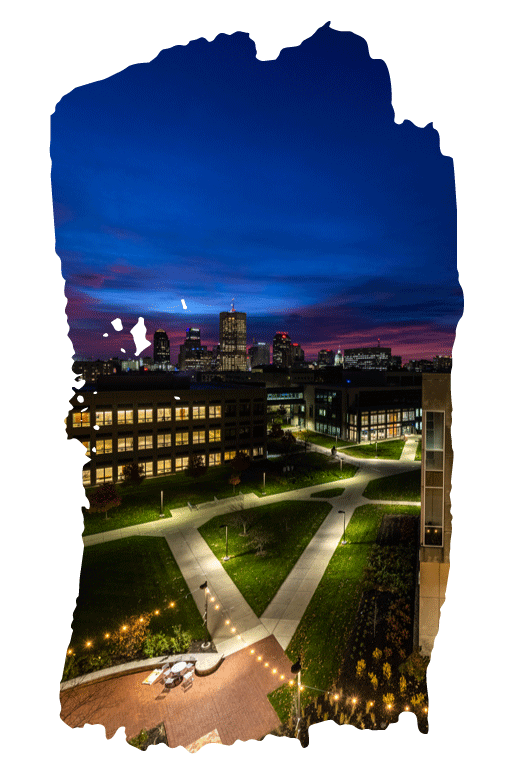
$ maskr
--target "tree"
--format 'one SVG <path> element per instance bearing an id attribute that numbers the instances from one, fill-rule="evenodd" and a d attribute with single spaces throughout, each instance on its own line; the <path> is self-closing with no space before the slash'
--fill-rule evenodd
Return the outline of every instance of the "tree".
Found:
<path id="1" fill-rule="evenodd" d="M 235 457 L 231 462 L 231 466 L 233 473 L 238 475 L 249 468 L 251 462 L 250 458 L 248 454 L 242 451 L 237 451 Z"/>
<path id="2" fill-rule="evenodd" d="M 281 439 L 281 442 L 285 451 L 285 452 L 289 452 L 296 443 L 296 438 L 290 430 L 286 430 L 288 431 L 283 432 L 283 435 Z"/>
<path id="3" fill-rule="evenodd" d="M 265 547 L 269 545 L 272 541 L 271 535 L 265 531 L 257 530 L 252 534 L 251 542 L 256 548 L 256 555 L 260 556 L 264 556 L 266 553 Z"/>
<path id="4" fill-rule="evenodd" d="M 280 423 L 276 423 L 274 422 L 271 426 L 268 435 L 272 439 L 280 439 L 284 436 L 284 432 L 282 428 Z"/>
<path id="5" fill-rule="evenodd" d="M 145 478 L 145 475 L 143 465 L 134 461 L 128 465 L 124 465 L 122 469 L 123 480 L 123 484 L 129 486 L 137 486 L 141 484 Z"/>
<path id="6" fill-rule="evenodd" d="M 247 536 L 247 527 L 250 526 L 254 519 L 254 513 L 250 510 L 242 510 L 232 515 L 231 520 L 232 524 L 237 527 L 243 527 L 243 533 L 239 535 Z"/>
<path id="7" fill-rule="evenodd" d="M 90 498 L 90 512 L 105 512 L 105 519 L 108 519 L 108 510 L 116 507 L 120 505 L 122 500 L 114 483 L 110 482 L 100 485 Z"/>
<path id="8" fill-rule="evenodd" d="M 236 475 L 232 475 L 229 479 L 228 481 L 233 487 L 233 495 L 235 492 L 235 488 L 240 482 L 240 477 Z"/>
<path id="9" fill-rule="evenodd" d="M 312 431 L 305 428 L 301 430 L 298 433 L 299 438 L 304 442 L 304 446 L 306 452 L 307 451 L 307 447 L 309 442 L 310 442 L 313 435 Z"/>
<path id="10" fill-rule="evenodd" d="M 187 474 L 192 477 L 198 477 L 203 475 L 207 472 L 204 462 L 203 457 L 199 454 L 193 454 L 190 458 L 188 467 Z"/>

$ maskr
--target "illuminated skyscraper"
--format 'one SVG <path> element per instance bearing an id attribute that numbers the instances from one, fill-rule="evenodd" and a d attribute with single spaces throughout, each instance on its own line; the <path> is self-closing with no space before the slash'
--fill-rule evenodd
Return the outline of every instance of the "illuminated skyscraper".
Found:
<path id="1" fill-rule="evenodd" d="M 292 364 L 292 344 L 288 332 L 276 332 L 273 341 L 273 365 L 282 368 L 289 368 Z"/>
<path id="2" fill-rule="evenodd" d="M 154 334 L 153 340 L 154 350 L 154 354 L 153 359 L 155 363 L 170 363 L 170 342 L 167 333 L 162 329 L 158 329 Z"/>
<path id="3" fill-rule="evenodd" d="M 246 313 L 235 311 L 233 302 L 230 312 L 221 312 L 219 318 L 219 343 L 220 370 L 226 371 L 239 370 L 247 370 L 247 318 Z"/>

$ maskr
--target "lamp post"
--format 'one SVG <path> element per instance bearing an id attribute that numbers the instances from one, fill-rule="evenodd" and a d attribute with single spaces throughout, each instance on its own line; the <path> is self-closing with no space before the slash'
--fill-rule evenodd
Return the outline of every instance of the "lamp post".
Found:
<path id="1" fill-rule="evenodd" d="M 298 681 L 297 692 L 297 731 L 299 728 L 299 724 L 301 716 L 300 694 L 301 684 L 301 663 L 300 656 L 296 663 L 292 665 L 291 670 L 291 674 L 298 674 L 297 683 Z"/>
<path id="2" fill-rule="evenodd" d="M 207 618 L 208 612 L 208 592 L 207 581 L 200 585 L 200 589 L 204 590 L 205 598 L 205 607 L 203 617 L 205 628 L 205 638 L 204 642 L 201 647 L 204 649 L 208 648 L 211 644 L 208 638 Z"/>
<path id="3" fill-rule="evenodd" d="M 163 505 L 163 490 L 161 490 L 160 499 L 160 516 L 162 517 L 164 516 Z"/>
<path id="4" fill-rule="evenodd" d="M 343 514 L 343 537 L 341 543 L 342 545 L 346 544 L 345 537 L 345 526 L 346 514 L 344 510 L 338 510 L 339 515 L 340 514 Z"/>
<path id="5" fill-rule="evenodd" d="M 265 480 L 266 474 L 267 473 L 263 472 L 263 488 L 262 495 L 266 495 L 265 484 Z"/>
<path id="6" fill-rule="evenodd" d="M 226 530 L 226 553 L 223 559 L 225 561 L 229 560 L 228 551 L 228 525 L 226 524 L 222 524 L 218 527 L 227 529 Z"/>

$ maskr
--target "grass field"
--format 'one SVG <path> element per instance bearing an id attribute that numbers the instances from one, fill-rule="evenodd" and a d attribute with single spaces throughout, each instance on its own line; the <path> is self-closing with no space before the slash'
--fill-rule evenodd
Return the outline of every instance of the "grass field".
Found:
<path id="1" fill-rule="evenodd" d="M 402 501 L 421 501 L 420 491 L 421 477 L 421 470 L 419 468 L 411 471 L 372 480 L 368 484 L 363 495 L 368 499 Z"/>
<path id="2" fill-rule="evenodd" d="M 153 618 L 150 627 L 151 631 L 173 634 L 172 628 L 181 624 L 182 629 L 191 631 L 194 638 L 200 639 L 204 630 L 201 616 L 192 598 L 184 599 L 189 590 L 164 538 L 156 537 L 131 537 L 84 548 L 79 593 L 72 626 L 73 631 L 70 645 L 74 648 L 82 648 L 87 640 L 91 640 L 96 651 L 105 633 L 116 631 L 129 617 L 160 609 L 160 615 Z M 168 608 L 170 601 L 176 602 L 175 609 Z"/>
<path id="3" fill-rule="evenodd" d="M 153 521 L 159 519 L 161 490 L 164 494 L 164 510 L 166 517 L 174 509 L 185 506 L 189 502 L 194 505 L 217 498 L 227 498 L 233 495 L 233 488 L 228 481 L 232 474 L 231 468 L 226 465 L 209 469 L 206 474 L 198 478 L 192 478 L 183 473 L 147 479 L 137 488 L 127 488 L 122 485 L 117 486 L 122 499 L 120 507 L 108 511 L 109 519 L 100 514 L 91 515 L 84 510 L 84 535 L 88 535 Z M 263 461 L 255 462 L 241 475 L 241 482 L 236 488 L 236 492 L 262 494 L 263 488 L 263 472 L 265 472 L 265 495 L 270 496 L 296 489 L 352 477 L 358 468 L 346 462 L 340 475 L 339 462 L 319 453 L 298 453 Z M 283 467 L 292 466 L 291 471 L 283 472 Z"/>
<path id="4" fill-rule="evenodd" d="M 361 458 L 376 458 L 394 460 L 399 460 L 401 456 L 405 443 L 401 440 L 391 440 L 377 443 L 377 454 L 375 443 L 370 443 L 349 448 L 344 448 L 343 452 L 348 455 Z"/>
<path id="5" fill-rule="evenodd" d="M 316 501 L 283 501 L 247 510 L 252 522 L 247 528 L 247 536 L 240 535 L 244 529 L 234 525 L 228 529 L 228 551 L 230 558 L 227 562 L 222 562 L 225 552 L 225 530 L 218 527 L 235 519 L 236 512 L 216 517 L 198 529 L 231 578 L 256 614 L 260 616 L 276 594 L 279 588 L 332 507 L 331 503 Z M 263 556 L 257 554 L 252 538 L 256 532 L 265 532 L 270 538 L 269 544 L 265 547 L 267 554 Z"/>
<path id="6" fill-rule="evenodd" d="M 422 442 L 420 439 L 418 442 L 415 458 L 416 461 L 421 461 L 422 451 Z"/>
<path id="7" fill-rule="evenodd" d="M 325 448 L 332 449 L 333 446 L 338 447 L 354 445 L 352 442 L 340 440 L 339 438 L 337 439 L 333 436 L 327 435 L 320 433 L 309 433 L 308 435 L 307 442 L 315 444 Z"/>
<path id="8" fill-rule="evenodd" d="M 341 666 L 345 649 L 355 618 L 362 591 L 363 572 L 371 547 L 375 543 L 383 515 L 419 515 L 419 508 L 402 505 L 364 505 L 356 509 L 347 528 L 346 535 L 347 545 L 338 545 L 333 555 L 318 587 L 286 651 L 287 655 L 293 663 L 300 656 L 302 660 L 302 682 L 306 687 L 302 695 L 304 705 L 318 695 L 318 691 L 310 690 L 307 686 L 326 691 L 335 683 Z M 287 686 L 283 686 L 269 695 L 269 699 L 283 723 L 289 717 L 296 693 Z"/>

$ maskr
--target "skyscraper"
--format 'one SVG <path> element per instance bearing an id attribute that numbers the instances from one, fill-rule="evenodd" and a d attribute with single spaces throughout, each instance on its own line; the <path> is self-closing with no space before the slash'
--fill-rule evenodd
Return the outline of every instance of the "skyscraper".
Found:
<path id="1" fill-rule="evenodd" d="M 251 366 L 253 368 L 259 365 L 270 365 L 270 345 L 264 342 L 253 343 L 255 344 L 249 349 L 249 354 Z"/>
<path id="2" fill-rule="evenodd" d="M 273 341 L 273 365 L 282 368 L 289 368 L 292 364 L 292 344 L 288 332 L 276 332 Z"/>
<path id="3" fill-rule="evenodd" d="M 154 351 L 153 359 L 155 363 L 170 363 L 170 342 L 167 334 L 162 328 L 155 331 L 153 339 Z"/>
<path id="4" fill-rule="evenodd" d="M 211 352 L 210 355 L 210 360 L 208 360 L 208 353 L 206 345 L 201 345 L 200 328 L 187 328 L 185 342 L 180 347 L 178 363 L 179 370 L 201 370 L 209 367 L 211 360 Z"/>
<path id="5" fill-rule="evenodd" d="M 234 300 L 230 312 L 221 312 L 219 316 L 219 342 L 220 370 L 226 371 L 239 370 L 247 370 L 247 318 L 246 313 L 234 311 Z"/>

